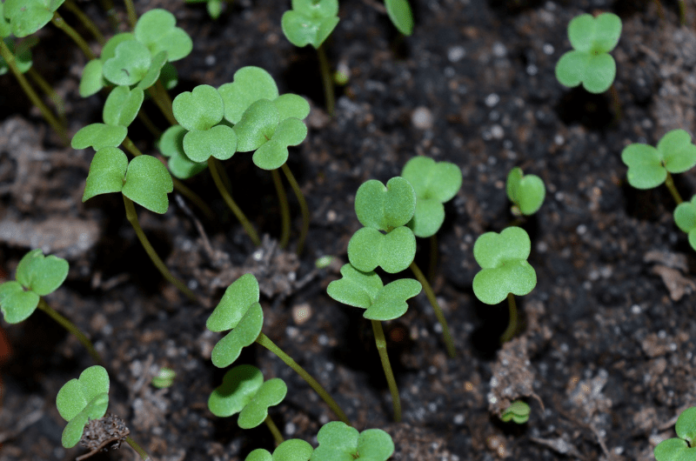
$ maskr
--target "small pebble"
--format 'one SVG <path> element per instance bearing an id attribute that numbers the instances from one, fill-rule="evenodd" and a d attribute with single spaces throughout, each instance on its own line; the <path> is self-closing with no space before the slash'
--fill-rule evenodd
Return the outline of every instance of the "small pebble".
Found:
<path id="1" fill-rule="evenodd" d="M 434 123 L 434 119 L 432 113 L 428 108 L 424 107 L 419 107 L 414 110 L 412 114 L 411 121 L 414 127 L 424 130 L 432 128 Z"/>

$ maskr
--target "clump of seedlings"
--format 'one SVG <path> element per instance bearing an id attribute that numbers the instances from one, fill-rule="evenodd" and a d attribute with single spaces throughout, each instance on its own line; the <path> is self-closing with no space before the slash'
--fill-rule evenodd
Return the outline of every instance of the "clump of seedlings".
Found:
<path id="1" fill-rule="evenodd" d="M 654 455 L 657 461 L 687 461 L 696 458 L 696 447 L 693 446 L 696 441 L 696 407 L 690 407 L 679 415 L 675 428 L 677 437 L 665 440 L 656 446 L 654 450 Z"/>
<path id="2" fill-rule="evenodd" d="M 545 196 L 545 187 L 543 181 L 537 175 L 524 175 L 521 168 L 515 167 L 510 172 L 507 179 L 506 189 L 509 200 L 513 203 L 511 210 L 513 216 L 518 217 L 532 215 L 538 211 L 543 203 Z"/>
<path id="3" fill-rule="evenodd" d="M 522 424 L 526 423 L 529 419 L 530 413 L 531 411 L 529 406 L 526 402 L 518 400 L 511 403 L 509 407 L 502 412 L 501 417 L 502 422 L 509 422 L 511 421 L 517 424 Z"/>

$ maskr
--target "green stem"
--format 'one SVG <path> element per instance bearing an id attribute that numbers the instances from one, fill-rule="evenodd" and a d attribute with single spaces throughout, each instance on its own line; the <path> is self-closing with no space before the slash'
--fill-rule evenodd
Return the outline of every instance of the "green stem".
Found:
<path id="1" fill-rule="evenodd" d="M 136 210 L 132 201 L 123 194 L 123 199 L 126 212 L 126 216 L 135 231 L 138 238 L 151 260 L 166 280 L 174 285 L 193 302 L 200 302 L 195 294 L 182 282 L 173 276 L 166 266 L 156 253 L 142 229 L 139 223 Z"/>
<path id="2" fill-rule="evenodd" d="M 153 100 L 167 120 L 172 126 L 178 125 L 179 124 L 173 114 L 172 103 L 166 90 L 159 80 L 157 80 L 156 84 L 148 89 Z"/>
<path id="3" fill-rule="evenodd" d="M 136 25 L 137 21 L 138 18 L 135 10 L 134 5 L 132 0 L 124 0 L 125 5 L 126 7 L 128 18 L 128 22 L 131 29 L 134 29 Z"/>
<path id="4" fill-rule="evenodd" d="M 673 179 L 670 173 L 668 171 L 665 182 L 665 183 L 668 189 L 672 195 L 678 206 L 680 204 L 684 201 L 683 200 L 681 196 L 677 190 L 674 184 Z"/>
<path id="5" fill-rule="evenodd" d="M 151 461 L 151 459 L 145 450 L 138 445 L 131 437 L 127 436 L 125 440 L 137 453 L 141 458 L 144 461 Z"/>
<path id="6" fill-rule="evenodd" d="M 265 422 L 273 436 L 277 445 L 279 445 L 284 442 L 284 439 L 280 431 L 271 418 L 270 415 L 267 415 Z"/>
<path id="7" fill-rule="evenodd" d="M 440 324 L 442 328 L 443 339 L 449 355 L 453 359 L 456 355 L 456 351 L 453 340 L 450 334 L 449 327 L 430 284 L 414 261 L 409 266 L 419 282 L 420 282 Z"/>
<path id="8" fill-rule="evenodd" d="M 510 340 L 514 337 L 517 327 L 517 311 L 515 299 L 514 295 L 512 293 L 508 293 L 507 300 L 508 298 L 509 314 L 509 322 L 507 327 L 500 339 L 501 343 L 504 343 Z"/>
<path id="9" fill-rule="evenodd" d="M 371 320 L 372 325 L 375 336 L 376 344 L 380 358 L 385 374 L 393 401 L 394 415 L 394 421 L 398 423 L 401 421 L 401 403 L 398 389 L 390 363 L 387 351 L 387 345 L 382 326 L 380 321 Z"/>
<path id="10" fill-rule="evenodd" d="M 47 81 L 32 67 L 26 72 L 29 76 L 46 95 L 50 98 L 54 105 L 59 118 L 61 119 L 61 125 L 66 126 L 65 115 L 65 105 L 63 100 L 55 91 Z"/>
<path id="11" fill-rule="evenodd" d="M 34 106 L 38 108 L 44 118 L 54 130 L 60 138 L 64 144 L 69 145 L 69 140 L 66 131 L 45 104 L 41 100 L 17 66 L 14 56 L 5 43 L 4 40 L 0 39 L 0 54 L 7 64 L 25 93 Z"/>
<path id="12" fill-rule="evenodd" d="M 218 160 L 211 156 L 208 160 L 208 166 L 216 186 L 222 197 L 230 209 L 240 222 L 255 246 L 260 246 L 261 242 L 257 234 L 252 225 L 233 199 L 229 191 L 225 187 L 221 177 L 220 171 L 222 168 L 222 164 Z"/>
<path id="13" fill-rule="evenodd" d="M 48 305 L 43 298 L 40 298 L 38 308 L 43 311 L 63 327 L 70 333 L 74 335 L 87 350 L 90 355 L 97 363 L 102 364 L 104 363 L 101 357 L 94 347 L 93 345 L 86 335 L 81 332 L 78 327 Z"/>
<path id="14" fill-rule="evenodd" d="M 274 343 L 265 334 L 261 333 L 255 341 L 272 352 L 306 381 L 310 386 L 331 409 L 338 417 L 342 421 L 348 425 L 352 425 L 345 414 L 336 402 L 329 394 L 311 375 Z"/>
<path id="15" fill-rule="evenodd" d="M 305 198 L 298 183 L 287 164 L 285 163 L 281 167 L 298 201 L 300 208 L 303 220 L 300 236 L 297 247 L 296 254 L 301 255 L 307 236 L 310 222 L 310 212 Z"/>
<path id="16" fill-rule="evenodd" d="M 334 115 L 335 98 L 334 95 L 334 84 L 329 65 L 324 48 L 322 44 L 317 50 L 320 66 L 321 75 L 324 88 L 326 107 L 327 111 L 330 116 Z"/>
<path id="17" fill-rule="evenodd" d="M 56 10 L 53 15 L 52 23 L 57 27 L 67 34 L 78 46 L 89 60 L 97 59 L 96 57 L 89 47 L 86 41 L 82 38 L 78 32 L 69 25 L 64 20 Z"/>
<path id="18" fill-rule="evenodd" d="M 682 26 L 686 25 L 687 20 L 686 13 L 686 5 L 685 0 L 678 0 L 679 15 L 680 19 L 680 23 Z"/>
<path id="19" fill-rule="evenodd" d="M 430 238 L 430 258 L 429 265 L 428 280 L 433 284 L 435 279 L 436 273 L 436 269 L 438 258 L 438 248 L 437 237 L 434 233 Z"/>
<path id="20" fill-rule="evenodd" d="M 272 173 L 274 185 L 277 193 L 281 211 L 281 237 L 279 243 L 280 248 L 285 249 L 288 245 L 290 234 L 290 213 L 288 201 L 282 182 L 280 175 L 277 169 L 273 169 Z"/>
<path id="21" fill-rule="evenodd" d="M 69 11 L 75 15 L 78 19 L 93 36 L 101 46 L 105 44 L 105 39 L 94 22 L 71 0 L 67 0 L 64 5 Z"/>

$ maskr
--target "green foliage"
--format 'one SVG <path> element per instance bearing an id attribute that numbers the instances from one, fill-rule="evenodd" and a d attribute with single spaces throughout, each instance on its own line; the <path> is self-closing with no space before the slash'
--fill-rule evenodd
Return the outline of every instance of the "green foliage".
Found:
<path id="1" fill-rule="evenodd" d="M 620 37 L 622 26 L 620 18 L 613 13 L 603 13 L 596 18 L 586 13 L 573 19 L 568 26 L 568 36 L 574 50 L 564 54 L 556 65 L 556 77 L 561 84 L 568 87 L 576 87 L 582 83 L 584 88 L 590 93 L 601 93 L 609 89 L 614 80 L 616 73 L 616 64 L 612 56 L 607 54 L 616 47 Z"/>
<path id="2" fill-rule="evenodd" d="M 71 142 L 71 146 L 75 149 L 83 149 L 91 147 L 98 151 L 107 147 L 116 147 L 120 145 L 126 137 L 128 132 L 127 127 L 119 125 L 110 125 L 99 123 L 96 123 L 85 126 L 76 133 Z"/>
<path id="3" fill-rule="evenodd" d="M 508 197 L 513 204 L 513 214 L 531 215 L 537 212 L 541 206 L 545 197 L 545 187 L 543 181 L 537 175 L 524 175 L 520 167 L 516 167 L 511 170 L 507 179 L 507 193 Z"/>
<path id="4" fill-rule="evenodd" d="M 162 367 L 158 372 L 156 376 L 153 377 L 152 381 L 152 385 L 157 388 L 166 388 L 171 387 L 176 376 L 176 372 L 171 369 L 166 367 Z"/>
<path id="5" fill-rule="evenodd" d="M 530 408 L 528 404 L 522 401 L 513 401 L 507 409 L 505 409 L 501 415 L 501 420 L 504 422 L 514 421 L 517 424 L 522 424 L 526 423 L 529 419 L 530 412 Z"/>
<path id="6" fill-rule="evenodd" d="M 186 0 L 186 3 L 206 3 L 207 10 L 209 15 L 212 19 L 218 19 L 222 11 L 222 0 Z"/>
<path id="7" fill-rule="evenodd" d="M 109 81 L 117 85 L 133 85 L 141 81 L 148 71 L 152 62 L 152 58 L 148 49 L 145 45 L 135 40 L 128 40 L 118 45 L 115 49 L 115 55 L 103 63 L 103 75 Z"/>
<path id="8" fill-rule="evenodd" d="M 38 306 L 40 298 L 53 292 L 61 286 L 68 274 L 69 266 L 66 260 L 52 255 L 45 257 L 40 249 L 34 249 L 28 253 L 21 259 L 16 271 L 16 281 L 10 281 L 0 284 L 0 308 L 6 321 L 11 324 L 22 322 L 30 316 Z"/>
<path id="9" fill-rule="evenodd" d="M 9 21 L 5 16 L 5 6 L 3 2 L 0 2 L 0 38 L 9 37 L 12 33 L 12 27 Z"/>
<path id="10" fill-rule="evenodd" d="M 108 405 L 109 379 L 107 371 L 102 366 L 93 366 L 84 370 L 80 375 L 79 379 L 73 379 L 67 382 L 59 391 L 56 400 L 56 405 L 60 414 L 68 423 L 63 432 L 62 443 L 65 448 L 73 448 L 80 440 L 85 426 L 89 420 L 102 418 L 106 412 Z"/>
<path id="11" fill-rule="evenodd" d="M 376 229 L 365 227 L 357 231 L 349 241 L 348 250 L 348 255 L 350 263 L 362 272 L 371 272 L 378 267 L 389 273 L 397 273 L 408 268 L 415 258 L 416 244 L 414 233 L 408 228 L 404 226 L 397 228 L 385 235 Z"/>
<path id="12" fill-rule="evenodd" d="M 107 147 L 97 151 L 91 163 L 83 198 L 83 202 L 97 195 L 116 192 L 120 192 L 134 202 L 153 212 L 163 214 L 168 210 L 168 199 L 167 194 L 173 192 L 173 181 L 165 166 L 158 160 L 151 156 L 144 155 L 136 157 L 129 162 L 126 156 L 120 149 L 113 147 Z"/>
<path id="13" fill-rule="evenodd" d="M 669 132 L 662 137 L 656 148 L 646 144 L 635 143 L 628 146 L 622 151 L 622 162 L 628 166 L 627 178 L 630 184 L 637 189 L 648 189 L 656 187 L 664 182 L 668 173 L 682 173 L 692 168 L 696 163 L 696 146 L 692 143 L 690 134 L 680 128 Z"/>
<path id="14" fill-rule="evenodd" d="M 331 264 L 336 258 L 336 257 L 328 255 L 315 259 L 315 267 L 318 269 L 323 269 L 331 265 Z"/>
<path id="15" fill-rule="evenodd" d="M 342 422 L 329 422 L 322 427 L 317 436 L 319 445 L 311 456 L 310 461 L 352 461 L 356 460 L 373 461 L 385 461 L 391 457 L 395 449 L 394 444 L 389 434 L 379 429 L 369 429 L 360 433 L 355 429 Z"/>
<path id="16" fill-rule="evenodd" d="M 298 47 L 303 47 L 310 44 L 316 49 L 325 41 L 338 24 L 339 20 L 338 13 L 339 7 L 338 0 L 292 0 L 292 10 L 285 12 L 282 17 L 281 24 L 283 32 L 288 40 L 294 45 Z"/>
<path id="17" fill-rule="evenodd" d="M 281 378 L 275 378 L 264 382 L 263 375 L 259 369 L 250 365 L 241 365 L 233 368 L 224 375 L 222 384 L 214 390 L 209 399 L 208 406 L 211 412 L 219 417 L 227 417 L 239 413 L 238 425 L 244 429 L 250 429 L 256 427 L 262 423 L 268 415 L 268 408 L 279 404 L 285 397 L 287 393 L 287 386 Z"/>
<path id="18" fill-rule="evenodd" d="M 414 25 L 414 20 L 410 5 L 407 0 L 385 0 L 385 4 L 389 18 L 397 29 L 403 34 L 408 36 L 412 34 Z"/>
<path id="19" fill-rule="evenodd" d="M 224 102 L 225 119 L 233 124 L 239 123 L 245 111 L 255 102 L 261 99 L 267 99 L 272 101 L 279 97 L 279 93 L 275 82 L 271 75 L 262 68 L 251 66 L 247 66 L 236 71 L 233 78 L 233 82 L 223 84 L 218 90 Z"/>
<path id="20" fill-rule="evenodd" d="M 212 361 L 215 366 L 223 368 L 233 363 L 239 356 L 243 348 L 252 344 L 260 334 L 263 326 L 263 313 L 259 300 L 259 287 L 256 278 L 251 274 L 245 274 L 228 287 L 220 302 L 208 319 L 206 326 L 211 331 L 217 332 L 233 330 L 217 343 L 212 352 Z"/>
<path id="21" fill-rule="evenodd" d="M 128 127 L 136 118 L 144 99 L 144 93 L 142 89 L 138 88 L 131 89 L 126 86 L 119 86 L 112 91 L 107 98 L 103 110 L 103 119 L 106 125 Z"/>
<path id="22" fill-rule="evenodd" d="M 481 235 L 476 241 L 474 247 L 474 256 L 477 262 L 483 269 L 475 275 L 473 282 L 474 293 L 479 300 L 487 304 L 497 304 L 504 300 L 509 293 L 520 296 L 528 294 L 536 286 L 536 273 L 527 260 L 531 250 L 531 242 L 527 233 L 524 229 L 517 227 L 509 227 L 500 233 L 490 232 Z"/>
<path id="23" fill-rule="evenodd" d="M 186 129 L 179 125 L 168 128 L 162 135 L 159 142 L 159 149 L 163 156 L 168 157 L 168 167 L 173 176 L 180 179 L 189 179 L 207 168 L 207 163 L 199 163 L 191 161 L 186 155 L 184 150 L 183 143 L 184 138 L 187 133 Z"/>
<path id="24" fill-rule="evenodd" d="M 657 461 L 688 461 L 696 459 L 696 447 L 693 446 L 696 439 L 696 407 L 691 407 L 681 413 L 678 419 L 675 427 L 678 438 L 671 438 L 662 442 L 655 447 L 654 451 L 654 455 Z"/>
<path id="25" fill-rule="evenodd" d="M 308 443 L 299 439 L 291 439 L 282 443 L 274 450 L 273 454 L 264 449 L 257 449 L 251 452 L 244 461 L 308 461 L 313 452 L 312 446 Z"/>
<path id="26" fill-rule="evenodd" d="M 19 46 L 16 46 L 14 40 L 9 37 L 7 37 L 3 40 L 15 58 L 15 63 L 18 69 L 22 73 L 26 73 L 32 66 L 33 62 L 31 48 L 31 41 L 27 40 L 23 41 Z M 9 67 L 4 58 L 0 57 L 0 77 L 9 71 Z M 1 25 L 0 27 L 0 33 L 1 31 Z M 1 32 L 0 37 L 2 37 Z"/>
<path id="27" fill-rule="evenodd" d="M 97 93 L 105 86 L 105 83 L 103 75 L 103 61 L 100 59 L 95 59 L 90 61 L 85 65 L 79 86 L 79 94 L 83 97 L 87 97 Z"/>
<path id="28" fill-rule="evenodd" d="M 23 37 L 35 33 L 53 19 L 53 14 L 66 0 L 5 0 L 4 5 L 4 14 L 5 18 L 9 19 L 12 30 L 12 34 L 18 37 Z"/>
<path id="29" fill-rule="evenodd" d="M 413 231 L 416 236 L 421 238 L 433 236 L 440 228 L 445 219 L 444 203 L 450 200 L 456 195 L 462 184 L 462 172 L 455 164 L 448 162 L 436 162 L 431 158 L 423 156 L 417 156 L 408 161 L 402 171 L 402 177 L 409 181 L 416 193 L 417 201 L 414 216 L 407 224 Z"/>
<path id="30" fill-rule="evenodd" d="M 374 272 L 365 273 L 358 270 L 349 264 L 345 264 L 341 269 L 342 278 L 329 284 L 327 291 L 330 297 L 344 304 L 365 309 L 364 318 L 383 321 L 396 319 L 405 314 L 408 308 L 407 300 L 419 294 L 422 288 L 420 283 L 413 279 L 399 279 L 384 286 L 379 275 Z"/>
<path id="31" fill-rule="evenodd" d="M 140 17 L 134 29 L 135 39 L 141 43 L 146 45 L 153 57 L 164 50 L 167 54 L 169 62 L 179 60 L 189 55 L 193 48 L 192 38 L 182 29 L 176 26 L 176 19 L 172 13 L 163 9 L 154 9 L 147 12 Z"/>
<path id="32" fill-rule="evenodd" d="M 688 234 L 688 239 L 691 246 L 696 251 L 696 196 L 693 196 L 690 202 L 684 202 L 678 205 L 674 212 L 674 220 L 678 227 L 684 232 Z"/>

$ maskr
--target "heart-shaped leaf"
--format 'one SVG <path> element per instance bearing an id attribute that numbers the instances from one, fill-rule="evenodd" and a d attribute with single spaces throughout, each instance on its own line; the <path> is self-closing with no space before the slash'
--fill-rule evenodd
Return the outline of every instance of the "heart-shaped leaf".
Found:
<path id="1" fill-rule="evenodd" d="M 401 317 L 408 309 L 407 300 L 418 295 L 421 291 L 422 287 L 420 283 L 413 279 L 400 279 L 386 285 L 378 294 L 372 306 L 368 308 L 364 315 L 365 319 L 383 321 L 392 320 Z"/>
<path id="2" fill-rule="evenodd" d="M 264 99 L 272 101 L 278 98 L 278 90 L 275 82 L 271 75 L 262 68 L 252 66 L 248 66 L 240 69 L 235 72 L 233 82 L 222 85 L 218 90 L 224 102 L 225 119 L 234 124 L 239 123 L 246 110 L 254 103 L 259 100 Z M 282 108 L 278 109 L 282 112 Z"/>
<path id="3" fill-rule="evenodd" d="M 674 212 L 674 220 L 678 227 L 684 232 L 688 234 L 689 242 L 692 248 L 696 250 L 696 195 L 690 200 L 692 201 L 682 203 L 677 206 Z"/>
<path id="4" fill-rule="evenodd" d="M 145 75 L 142 79 L 138 84 L 137 87 L 144 90 L 153 86 L 160 77 L 161 72 L 164 66 L 167 62 L 168 57 L 166 51 L 161 51 L 153 57 L 151 63 L 150 67 Z"/>
<path id="5" fill-rule="evenodd" d="M 48 295 L 60 287 L 67 277 L 69 269 L 69 265 L 67 261 L 54 255 L 44 256 L 41 249 L 35 249 L 26 254 L 20 261 L 16 273 L 16 280 L 29 290 L 40 296 Z"/>
<path id="6" fill-rule="evenodd" d="M 430 237 L 438 232 L 445 218 L 445 214 L 444 205 L 439 201 L 435 199 L 419 199 L 417 201 L 414 215 L 407 225 L 414 233 L 417 237 L 424 238 Z"/>
<path id="7" fill-rule="evenodd" d="M 352 461 L 356 460 L 375 461 L 386 461 L 393 453 L 395 448 L 391 437 L 385 432 L 379 429 L 369 429 L 360 433 L 355 429 L 342 422 L 331 422 L 324 425 L 320 430 L 317 436 L 319 445 L 312 455 L 309 461 Z"/>
<path id="8" fill-rule="evenodd" d="M 187 133 L 186 129 L 179 125 L 168 128 L 162 135 L 159 142 L 159 149 L 163 156 L 168 157 L 168 167 L 173 176 L 180 179 L 189 179 L 207 168 L 207 164 L 194 162 L 189 159 L 186 155 L 183 146 L 184 137 Z"/>
<path id="9" fill-rule="evenodd" d="M 96 94 L 104 87 L 103 66 L 103 61 L 100 59 L 93 59 L 87 63 L 83 70 L 79 87 L 79 95 L 84 98 Z"/>
<path id="10" fill-rule="evenodd" d="M 690 134 L 684 130 L 680 129 L 676 129 L 667 133 L 662 137 L 657 146 L 657 150 L 661 153 L 666 170 L 671 173 L 682 173 L 687 171 L 696 165 L 696 146 L 692 143 Z"/>
<path id="11" fill-rule="evenodd" d="M 659 186 L 666 180 L 667 172 L 674 173 L 682 173 L 692 168 L 696 163 L 696 145 L 692 144 L 690 135 L 685 130 L 673 130 L 664 135 L 657 148 L 644 144 L 637 143 L 627 146 L 622 153 L 622 160 L 629 168 L 627 174 L 628 181 L 634 187 L 640 189 L 647 189 Z"/>
<path id="12" fill-rule="evenodd" d="M 687 441 L 692 447 L 696 437 L 696 407 L 690 407 L 682 412 L 679 417 L 676 424 L 675 429 L 678 436 L 680 438 Z"/>
<path id="13" fill-rule="evenodd" d="M 258 303 L 260 298 L 259 285 L 254 275 L 250 274 L 245 274 L 230 285 L 226 290 L 221 300 L 207 321 L 206 326 L 210 331 L 217 332 L 226 331 L 235 328 L 239 323 L 247 311 L 253 304 Z"/>
<path id="14" fill-rule="evenodd" d="M 104 46 L 101 54 L 100 59 L 103 63 L 116 56 L 116 48 L 122 43 L 128 41 L 135 40 L 134 34 L 128 32 L 117 34 L 110 38 Z"/>
<path id="15" fill-rule="evenodd" d="M 63 4 L 65 0 L 5 0 L 4 5 L 4 16 L 10 20 L 13 35 L 21 38 L 34 33 L 50 22 L 53 17 L 53 13 Z"/>
<path id="16" fill-rule="evenodd" d="M 666 440 L 665 440 L 656 446 L 654 450 L 654 454 L 656 461 L 692 461 L 696 460 L 696 448 L 690 448 L 687 443 L 687 442 L 679 438 L 671 438 Z"/>
<path id="17" fill-rule="evenodd" d="M 134 30 L 136 39 L 148 47 L 153 56 L 163 51 L 167 52 L 169 61 L 175 61 L 183 58 L 187 56 L 191 53 L 193 46 L 190 36 L 182 29 L 176 26 L 176 19 L 172 13 L 163 9 L 153 9 L 142 15 L 138 21 Z"/>
<path id="18" fill-rule="evenodd" d="M 362 272 L 358 270 L 350 264 L 344 264 L 340 270 L 342 278 L 331 282 L 327 288 L 328 295 L 335 300 L 347 305 L 367 309 L 373 304 L 379 291 L 383 288 L 383 284 L 379 275 L 374 272 Z"/>
<path id="19" fill-rule="evenodd" d="M 291 439 L 283 442 L 276 448 L 272 455 L 266 449 L 257 449 L 251 452 L 244 461 L 308 461 L 313 452 L 313 449 L 311 445 L 303 440 L 297 439 Z"/>
<path id="20" fill-rule="evenodd" d="M 280 114 L 278 110 L 272 102 L 266 99 L 262 99 L 253 103 L 244 113 L 241 119 L 234 127 L 238 141 L 237 150 L 240 152 L 250 152 L 259 148 L 272 138 L 280 122 Z"/>
<path id="21" fill-rule="evenodd" d="M 610 13 L 604 13 L 597 16 L 596 18 L 589 14 L 584 14 L 576 17 L 569 23 L 568 30 L 568 36 L 572 46 L 576 50 L 584 52 L 593 52 L 594 54 L 610 52 L 615 48 L 620 38 L 622 27 L 621 19 L 617 15 Z"/>
<path id="22" fill-rule="evenodd" d="M 103 72 L 105 78 L 116 85 L 125 86 L 133 85 L 141 81 L 146 75 L 152 63 L 150 52 L 145 45 L 136 40 L 128 40 L 119 44 L 115 49 L 114 57 L 104 61 Z"/>
<path id="23" fill-rule="evenodd" d="M 536 273 L 527 261 L 531 248 L 531 242 L 526 231 L 518 227 L 509 227 L 500 233 L 490 232 L 481 235 L 476 241 L 474 247 L 474 257 L 483 270 L 476 274 L 473 283 L 474 293 L 479 300 L 487 304 L 496 304 L 504 300 L 509 293 L 520 296 L 528 294 L 536 286 Z"/>
<path id="24" fill-rule="evenodd" d="M 406 269 L 414 260 L 416 248 L 415 234 L 407 227 L 403 226 L 395 229 L 388 234 L 383 234 L 376 229 L 366 227 L 359 230 L 355 233 L 349 242 L 348 249 L 349 262 L 357 269 L 364 272 L 371 272 L 378 266 L 389 273 L 396 273 Z"/>
<path id="25" fill-rule="evenodd" d="M 409 160 L 404 167 L 401 176 L 409 182 L 412 186 L 418 199 L 434 199 L 444 203 L 452 199 L 457 193 L 461 187 L 462 183 L 462 173 L 458 166 L 449 162 L 437 162 L 431 158 L 423 156 L 418 156 Z"/>
<path id="26" fill-rule="evenodd" d="M 263 383 L 253 398 L 242 410 L 238 419 L 238 424 L 241 429 L 250 429 L 256 427 L 262 423 L 268 415 L 268 407 L 280 404 L 287 394 L 287 387 L 284 381 L 279 378 L 274 378 Z"/>
<path id="27" fill-rule="evenodd" d="M 71 146 L 75 149 L 83 149 L 91 147 L 98 151 L 108 147 L 116 147 L 120 145 L 127 136 L 128 130 L 126 126 L 118 126 L 95 123 L 85 126 L 76 133 L 71 142 Z"/>
<path id="28" fill-rule="evenodd" d="M 297 95 L 288 93 L 280 96 L 273 100 L 272 101 L 278 110 L 281 120 L 284 120 L 288 118 L 295 118 L 300 120 L 304 120 L 309 115 L 310 107 L 306 99 Z"/>
<path id="29" fill-rule="evenodd" d="M 224 368 L 232 364 L 239 356 L 243 348 L 253 344 L 261 332 L 263 325 L 263 312 L 260 303 L 253 303 L 247 310 L 235 328 L 216 344 L 212 352 L 212 361 L 214 365 L 220 368 Z"/>
<path id="30" fill-rule="evenodd" d="M 412 35 L 414 24 L 414 20 L 410 6 L 407 0 L 385 0 L 385 4 L 389 18 L 396 28 L 403 34 L 407 36 Z"/>
<path id="31" fill-rule="evenodd" d="M 310 44 L 316 49 L 325 41 L 338 24 L 339 20 L 338 16 L 323 18 L 318 18 L 307 16 L 291 10 L 284 13 L 281 20 L 281 24 L 282 30 L 287 39 L 294 45 L 298 47 L 303 47 Z"/>
<path id="32" fill-rule="evenodd" d="M 219 123 L 223 117 L 223 101 L 216 89 L 209 85 L 200 85 L 194 88 L 192 92 L 183 92 L 176 97 L 173 102 L 173 113 L 177 121 L 188 130 L 208 130 Z"/>
<path id="33" fill-rule="evenodd" d="M 357 192 L 355 200 L 355 209 L 358 219 L 363 226 L 388 232 L 392 229 L 407 224 L 414 215 L 416 203 L 416 193 L 410 182 L 401 177 L 394 177 L 388 181 L 387 186 L 376 180 L 369 180 L 362 184 Z"/>
<path id="34" fill-rule="evenodd" d="M 235 154 L 237 146 L 237 135 L 233 129 L 225 125 L 218 125 L 204 131 L 194 130 L 190 131 L 184 136 L 183 143 L 183 148 L 186 155 L 191 161 L 199 163 L 207 161 L 211 156 L 220 160 L 226 160 L 230 158 Z"/>
<path id="35" fill-rule="evenodd" d="M 274 132 L 270 140 L 261 145 L 254 153 L 252 159 L 255 165 L 262 169 L 269 170 L 273 170 L 281 167 L 286 162 L 289 155 L 288 150 L 288 146 L 295 146 L 301 143 L 305 138 L 307 134 L 307 127 L 303 122 L 295 118 L 287 118 L 279 123 Z"/>
<path id="36" fill-rule="evenodd" d="M 131 89 L 126 86 L 119 86 L 111 91 L 105 103 L 103 111 L 103 120 L 107 125 L 128 127 L 136 118 L 144 99 L 144 93 L 142 89 L 138 88 Z"/>
<path id="37" fill-rule="evenodd" d="M 529 405 L 522 401 L 515 401 L 510 404 L 510 406 L 501 413 L 501 420 L 504 422 L 514 421 L 517 424 L 524 424 L 529 420 L 529 416 L 531 411 Z"/>
<path id="38" fill-rule="evenodd" d="M 0 284 L 0 309 L 4 316 L 5 321 L 10 324 L 14 324 L 19 323 L 27 319 L 34 312 L 38 305 L 39 301 L 39 295 L 31 291 L 25 291 L 20 283 L 16 281 L 11 281 Z"/>
<path id="39" fill-rule="evenodd" d="M 545 187 L 543 181 L 538 176 L 532 175 L 524 175 L 522 169 L 517 167 L 511 170 L 508 176 L 506 189 L 508 197 L 523 215 L 533 215 L 541 206 L 545 197 Z"/>
<path id="40" fill-rule="evenodd" d="M 92 160 L 82 200 L 84 202 L 97 195 L 117 192 L 121 192 L 123 188 L 125 175 L 128 168 L 128 160 L 125 154 L 120 149 L 113 147 L 107 147 L 98 151 Z"/>
<path id="41" fill-rule="evenodd" d="M 82 437 L 85 425 L 92 419 L 99 419 L 105 414 L 108 407 L 108 394 L 100 394 L 93 398 L 83 410 L 70 420 L 64 429 L 61 442 L 64 448 L 71 448 L 78 444 Z"/>
<path id="42" fill-rule="evenodd" d="M 173 192 L 173 181 L 165 166 L 157 159 L 151 156 L 145 155 L 141 155 L 131 160 L 126 173 L 125 182 L 122 189 L 123 195 L 147 209 L 156 213 L 163 214 L 168 210 L 168 199 L 167 194 Z"/>
<path id="43" fill-rule="evenodd" d="M 78 379 L 73 379 L 67 382 L 59 391 L 56 400 L 57 408 L 60 414 L 66 421 L 70 421 L 86 408 L 89 403 L 96 397 L 103 394 L 108 394 L 109 390 L 109 377 L 107 371 L 99 365 L 95 365 L 84 370 Z M 105 414 L 97 415 L 93 415 L 89 416 L 93 419 L 101 418 Z"/>

